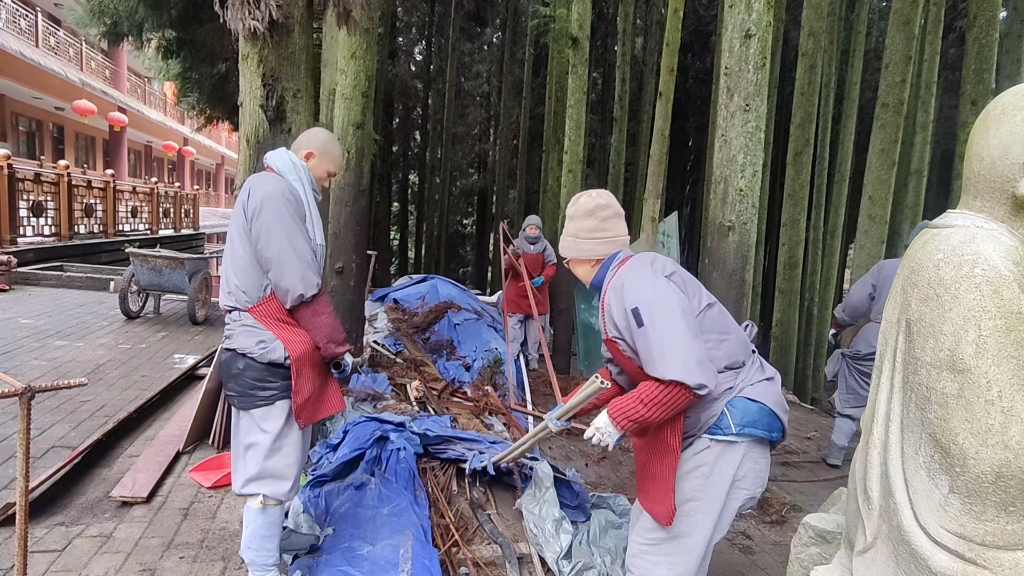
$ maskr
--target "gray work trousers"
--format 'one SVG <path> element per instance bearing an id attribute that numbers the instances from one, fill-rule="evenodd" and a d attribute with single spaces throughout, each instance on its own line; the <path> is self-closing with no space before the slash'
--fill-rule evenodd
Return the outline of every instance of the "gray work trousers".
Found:
<path id="1" fill-rule="evenodd" d="M 513 357 L 523 349 L 524 339 L 526 344 L 526 356 L 529 370 L 537 370 L 540 354 L 540 334 L 537 328 L 537 324 L 532 316 L 517 314 L 508 314 L 508 329 L 506 335 Z M 545 340 L 550 341 L 549 313 L 539 316 Z"/>

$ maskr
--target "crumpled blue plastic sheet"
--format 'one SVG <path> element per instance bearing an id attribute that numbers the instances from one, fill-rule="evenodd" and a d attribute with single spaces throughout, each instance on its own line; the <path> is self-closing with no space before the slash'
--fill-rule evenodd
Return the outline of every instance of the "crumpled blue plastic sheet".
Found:
<path id="1" fill-rule="evenodd" d="M 432 355 L 432 359 L 442 377 L 452 384 L 463 388 L 477 380 L 482 369 L 501 357 L 502 366 L 507 359 L 502 319 L 494 308 L 483 303 L 465 287 L 447 278 L 431 275 L 424 275 L 413 278 L 398 285 L 380 289 L 370 294 L 370 300 L 387 304 L 398 304 L 406 308 L 421 310 L 446 300 L 459 306 L 462 310 L 450 310 L 428 333 L 428 342 L 443 342 L 449 338 L 452 342 L 459 358 L 449 358 L 443 355 Z M 504 373 L 499 384 L 504 385 Z"/>
<path id="2" fill-rule="evenodd" d="M 387 395 L 391 393 L 391 386 L 386 375 L 382 373 L 371 372 L 369 373 L 355 373 L 349 378 L 348 389 L 352 392 L 356 392 L 366 394 L 376 394 Z"/>
<path id="3" fill-rule="evenodd" d="M 411 576 L 432 576 L 441 574 L 437 551 L 432 544 L 427 497 L 416 467 L 416 456 L 423 454 L 442 460 L 466 462 L 472 458 L 488 458 L 507 448 L 508 442 L 480 433 L 455 429 L 451 416 L 425 416 L 411 418 L 388 414 L 359 416 L 346 422 L 342 428 L 318 444 L 310 453 L 312 464 L 298 496 L 305 514 L 309 515 L 325 536 L 323 542 L 293 563 L 289 574 L 307 576 L 361 576 L 375 574 L 401 574 Z M 584 522 L 590 519 L 589 497 L 577 474 L 554 469 L 556 490 L 561 510 L 572 522 Z M 531 464 L 521 463 L 512 469 L 502 468 L 495 471 L 501 480 L 527 488 L 532 476 Z"/>

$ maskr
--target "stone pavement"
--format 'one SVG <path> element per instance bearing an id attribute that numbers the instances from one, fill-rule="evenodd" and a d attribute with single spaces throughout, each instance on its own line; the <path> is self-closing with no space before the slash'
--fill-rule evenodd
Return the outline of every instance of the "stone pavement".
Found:
<path id="1" fill-rule="evenodd" d="M 191 575 L 216 576 L 245 574 L 237 550 L 243 500 L 231 494 L 230 490 L 204 491 L 187 476 L 186 469 L 215 451 L 204 443 L 192 454 L 179 457 L 150 502 L 136 506 L 108 501 L 107 495 L 178 407 L 169 406 L 125 434 L 102 447 L 103 454 L 77 469 L 56 486 L 39 502 L 33 504 L 30 537 L 30 574 L 40 576 L 108 576 L 117 575 L 178 576 Z M 13 574 L 13 524 L 0 525 L 0 575 Z M 184 391 L 176 397 L 178 403 L 186 396 Z"/>
<path id="2" fill-rule="evenodd" d="M 210 319 L 203 326 L 192 326 L 187 319 L 184 302 L 164 299 L 163 313 L 156 317 L 148 313 L 137 320 L 127 320 L 119 313 L 116 294 L 19 285 L 9 293 L 0 294 L 0 371 L 28 384 L 68 378 L 88 377 L 91 384 L 82 388 L 40 395 L 33 402 L 32 441 L 32 475 L 37 478 L 106 427 L 144 404 L 197 358 L 213 350 L 220 341 L 223 324 L 221 312 L 211 309 Z M 0 505 L 12 499 L 18 419 L 16 401 L 2 401 L 0 405 Z"/>
<path id="3" fill-rule="evenodd" d="M 243 500 L 226 490 L 202 491 L 185 473 L 188 467 L 215 452 L 204 443 L 193 454 L 179 457 L 149 503 L 134 506 L 108 501 L 107 495 L 178 407 L 171 404 L 144 418 L 97 451 L 98 455 L 71 474 L 33 506 L 30 552 L 30 573 L 39 576 L 97 576 L 116 575 L 179 576 L 245 576 L 245 570 L 237 554 Z M 814 459 L 830 433 L 830 419 L 823 413 L 792 405 L 790 437 L 773 459 L 772 478 L 805 480 L 797 483 L 771 483 L 770 490 L 782 509 L 751 511 L 738 518 L 727 537 L 716 547 L 709 576 L 784 576 L 790 541 L 800 518 L 818 507 L 837 486 L 845 485 L 845 480 L 814 481 L 838 474 Z M 13 525 L 0 525 L 0 576 L 10 575 L 13 561 Z M 174 401 L 179 404 L 189 391 L 182 391 Z"/>

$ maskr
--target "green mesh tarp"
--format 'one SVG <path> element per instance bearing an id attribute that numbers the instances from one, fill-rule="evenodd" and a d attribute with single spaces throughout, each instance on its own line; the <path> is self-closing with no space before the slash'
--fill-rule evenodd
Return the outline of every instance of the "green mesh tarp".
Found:
<path id="1" fill-rule="evenodd" d="M 598 295 L 592 292 L 578 282 L 575 289 L 575 321 L 578 361 L 582 374 L 592 374 L 602 367 L 603 361 L 601 354 L 601 334 L 599 319 Z M 656 252 L 679 262 L 680 257 L 678 212 L 674 212 L 659 223 Z M 639 251 L 635 243 L 631 248 L 635 252 Z"/>

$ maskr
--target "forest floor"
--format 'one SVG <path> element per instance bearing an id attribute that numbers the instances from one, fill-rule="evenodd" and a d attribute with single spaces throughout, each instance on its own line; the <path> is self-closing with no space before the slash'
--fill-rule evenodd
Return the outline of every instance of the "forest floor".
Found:
<path id="1" fill-rule="evenodd" d="M 227 490 L 207 491 L 200 488 L 185 473 L 188 467 L 214 453 L 208 445 L 203 444 L 192 454 L 179 457 L 149 503 L 132 506 L 109 501 L 107 495 L 184 399 L 184 392 L 170 405 L 147 416 L 112 440 L 93 459 L 33 504 L 30 552 L 30 574 L 54 576 L 153 575 L 245 575 L 237 553 L 243 500 Z M 817 459 L 831 432 L 831 419 L 820 411 L 793 404 L 790 417 L 790 438 L 775 451 L 769 488 L 758 509 L 739 516 L 726 538 L 717 546 L 710 570 L 710 576 L 784 576 L 790 541 L 802 516 L 817 509 L 835 488 L 845 485 L 846 479 Z M 584 442 L 580 432 L 574 431 L 548 440 L 541 448 L 547 458 L 560 466 L 576 468 L 592 490 L 635 495 L 632 454 L 627 449 L 609 453 L 597 452 Z M 11 574 L 13 559 L 13 526 L 8 522 L 0 527 L 0 575 Z M 504 523 L 510 526 L 519 524 L 503 510 L 511 507 L 512 496 L 495 490 Z M 535 383 L 537 407 L 545 408 L 554 401 Z"/>

